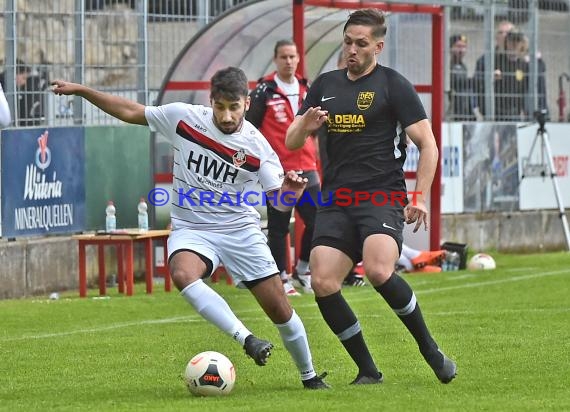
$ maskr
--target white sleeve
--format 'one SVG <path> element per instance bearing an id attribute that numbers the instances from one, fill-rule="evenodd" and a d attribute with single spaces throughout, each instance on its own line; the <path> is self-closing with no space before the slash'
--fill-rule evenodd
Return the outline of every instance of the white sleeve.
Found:
<path id="1" fill-rule="evenodd" d="M 185 118 L 188 112 L 188 105 L 181 103 L 172 103 L 160 106 L 145 106 L 145 116 L 151 130 L 159 133 L 168 138 L 172 143 L 175 139 L 176 129 L 179 121 Z"/>
<path id="2" fill-rule="evenodd" d="M 269 192 L 281 188 L 284 177 L 284 173 L 283 168 L 276 153 L 273 150 L 268 143 L 264 146 L 263 155 L 261 159 L 259 173 L 259 181 L 264 192 Z"/>
<path id="3" fill-rule="evenodd" d="M 3 91 L 1 84 L 0 85 L 0 128 L 3 128 L 9 126 L 11 122 L 11 115 L 9 106 L 6 98 Z"/>

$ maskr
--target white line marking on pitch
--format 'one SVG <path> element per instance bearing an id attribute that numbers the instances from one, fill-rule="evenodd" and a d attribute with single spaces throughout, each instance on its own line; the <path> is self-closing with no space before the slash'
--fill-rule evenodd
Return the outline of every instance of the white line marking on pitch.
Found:
<path id="1" fill-rule="evenodd" d="M 202 318 L 197 315 L 186 316 L 160 319 L 146 320 L 114 324 L 98 327 L 86 329 L 79 329 L 63 332 L 33 335 L 27 335 L 15 337 L 0 338 L 0 342 L 5 342 L 60 337 L 85 333 L 94 333 L 134 326 L 139 326 L 153 324 L 159 324 L 202 321 Z M 511 282 L 515 282 L 562 274 L 570 274 L 570 270 L 559 270 L 550 272 L 538 273 L 524 276 L 486 281 L 465 284 L 424 290 L 416 290 L 415 294 L 428 294 L 460 289 L 480 287 Z M 250 312 L 256 312 L 262 310 L 259 308 L 237 311 L 238 314 Z M 367 297 L 349 299 L 352 301 L 359 301 L 371 299 L 368 295 Z M 297 307 L 313 307 L 315 303 L 311 302 L 311 304 L 295 305 Z M 305 317 L 304 318 L 311 319 L 320 317 Z M 539 312 L 542 309 L 534 309 Z M 567 311 L 563 307 L 562 311 Z M 431 314 L 436 314 L 439 312 L 435 312 Z M 449 312 L 440 312 L 444 314 Z M 378 297 L 374 296 L 375 300 Z M 543 310 L 548 312 L 548 309 Z"/>
<path id="2" fill-rule="evenodd" d="M 449 277 L 445 280 L 452 281 L 453 281 L 465 279 L 472 278 L 476 276 L 475 274 L 467 273 L 466 274 L 450 277 Z"/>
<path id="3" fill-rule="evenodd" d="M 543 277 L 564 274 L 570 274 L 570 270 L 561 270 L 557 271 L 538 273 L 522 276 L 487 281 L 477 282 L 460 285 L 451 286 L 431 289 L 423 290 L 416 291 L 417 294 L 426 294 L 442 292 L 459 289 L 470 288 L 474 288 L 483 286 L 487 286 L 511 282 L 516 282 L 526 280 L 534 279 Z"/>

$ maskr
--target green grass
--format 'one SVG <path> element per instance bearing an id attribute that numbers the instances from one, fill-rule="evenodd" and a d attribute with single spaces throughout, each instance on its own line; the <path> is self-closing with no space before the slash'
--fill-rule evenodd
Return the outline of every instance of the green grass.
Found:
<path id="1" fill-rule="evenodd" d="M 408 275 L 432 332 L 444 351 L 458 362 L 458 377 L 449 385 L 441 385 L 421 357 L 411 337 L 382 299 L 370 288 L 347 288 L 343 292 L 358 316 L 371 351 L 385 376 L 385 384 L 360 387 L 348 386 L 356 373 L 354 365 L 323 321 L 310 295 L 290 299 L 305 323 L 318 371 L 328 370 L 332 390 L 315 392 L 302 390 L 297 373 L 274 328 L 247 292 L 220 283 L 213 285 L 228 301 L 240 318 L 258 335 L 272 340 L 276 347 L 267 367 L 258 368 L 236 343 L 199 318 L 178 294 L 158 290 L 152 295 L 144 295 L 144 285 L 137 285 L 136 295 L 129 298 L 113 294 L 110 299 L 79 299 L 76 292 L 63 294 L 60 300 L 51 301 L 45 298 L 0 301 L 0 411 L 58 410 L 207 411 L 414 411 L 470 410 L 515 411 L 570 410 L 570 304 L 567 297 L 570 286 L 570 253 L 552 253 L 536 255 L 495 255 L 499 269 L 487 272 L 451 272 L 434 275 Z M 237 373 L 236 387 L 230 396 L 221 398 L 196 398 L 188 393 L 181 378 L 186 363 L 195 354 L 205 350 L 215 350 L 226 354 L 234 363 Z"/>

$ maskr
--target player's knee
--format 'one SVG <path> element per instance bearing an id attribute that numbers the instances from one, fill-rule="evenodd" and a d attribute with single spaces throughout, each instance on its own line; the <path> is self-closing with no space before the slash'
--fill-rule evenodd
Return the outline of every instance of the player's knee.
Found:
<path id="1" fill-rule="evenodd" d="M 337 280 L 334 276 L 327 276 L 323 273 L 319 271 L 315 272 L 317 273 L 311 272 L 311 286 L 315 293 L 320 296 L 328 295 L 337 291 L 340 289 L 341 281 Z"/>
<path id="2" fill-rule="evenodd" d="M 278 324 L 282 324 L 287 322 L 291 319 L 292 313 L 292 308 L 289 303 L 286 296 L 282 299 L 278 299 L 274 300 L 272 304 L 265 308 L 266 313 L 273 323 Z"/>
<path id="3" fill-rule="evenodd" d="M 187 286 L 203 276 L 198 273 L 194 273 L 191 271 L 186 269 L 179 266 L 170 266 L 170 275 L 173 282 L 176 287 L 180 290 L 184 289 Z"/>
<path id="4" fill-rule="evenodd" d="M 381 285 L 387 281 L 390 277 L 394 271 L 394 265 L 366 265 L 365 263 L 364 268 L 366 275 L 370 282 L 373 286 L 377 286 Z"/>

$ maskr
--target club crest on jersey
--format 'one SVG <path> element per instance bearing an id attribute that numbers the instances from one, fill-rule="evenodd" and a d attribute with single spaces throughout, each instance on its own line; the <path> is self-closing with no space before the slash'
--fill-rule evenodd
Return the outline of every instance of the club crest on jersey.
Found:
<path id="1" fill-rule="evenodd" d="M 364 92 L 360 92 L 357 99 L 357 105 L 358 109 L 362 110 L 366 110 L 370 107 L 372 103 L 374 98 L 375 92 L 366 91 Z"/>
<path id="2" fill-rule="evenodd" d="M 245 149 L 240 149 L 235 153 L 233 154 L 232 158 L 234 166 L 237 168 L 241 167 L 245 162 L 246 164 L 246 154 L 244 150 Z"/>

